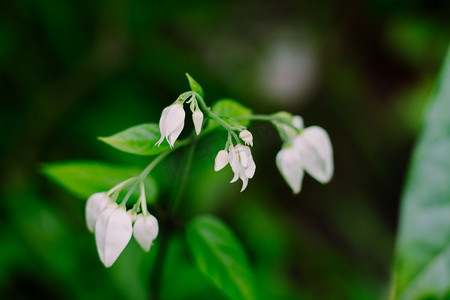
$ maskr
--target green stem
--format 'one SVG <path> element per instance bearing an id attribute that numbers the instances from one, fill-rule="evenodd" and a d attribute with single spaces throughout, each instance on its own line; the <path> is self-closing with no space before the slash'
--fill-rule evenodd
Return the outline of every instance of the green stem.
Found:
<path id="1" fill-rule="evenodd" d="M 294 130 L 298 131 L 300 130 L 291 123 L 281 118 L 277 118 L 276 116 L 270 115 L 249 115 L 247 116 L 243 116 L 234 118 L 237 120 L 256 120 L 274 122 L 278 122 L 286 125 L 294 129 Z"/>
<path id="2" fill-rule="evenodd" d="M 208 117 L 219 123 L 222 126 L 229 132 L 232 134 L 238 144 L 240 140 L 234 131 L 236 128 L 232 126 L 231 126 L 227 123 L 221 118 L 213 112 L 211 110 L 206 104 L 202 97 L 197 93 L 194 94 L 194 95 L 200 104 L 201 107 Z"/>

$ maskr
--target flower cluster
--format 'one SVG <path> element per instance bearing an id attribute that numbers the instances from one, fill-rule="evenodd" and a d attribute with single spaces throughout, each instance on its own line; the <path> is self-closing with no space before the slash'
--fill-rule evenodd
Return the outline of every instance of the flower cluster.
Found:
<path id="1" fill-rule="evenodd" d="M 196 134 L 198 135 L 200 134 L 203 121 L 203 114 L 199 108 L 198 103 L 195 96 L 191 93 L 186 93 L 182 95 L 181 94 L 180 98 L 171 105 L 165 108 L 162 113 L 159 124 L 161 134 L 161 138 L 159 140 L 155 145 L 160 146 L 164 139 L 166 139 L 172 149 L 175 142 L 179 136 L 184 127 L 185 113 L 183 107 L 183 103 L 190 97 L 189 101 L 186 103 L 191 103 L 190 108 L 192 112 L 192 117 Z"/>
<path id="2" fill-rule="evenodd" d="M 113 199 L 113 195 L 117 193 L 125 184 L 121 183 L 109 192 L 102 192 L 91 195 L 87 201 L 86 208 L 86 220 L 87 226 L 90 231 L 95 233 L 96 244 L 100 259 L 106 267 L 110 267 L 115 262 L 130 240 L 133 234 L 138 243 L 145 251 L 149 251 L 153 241 L 158 234 L 158 223 L 155 217 L 149 214 L 146 208 L 143 184 L 141 182 L 141 194 L 139 202 L 136 204 L 141 204 L 142 210 L 142 214 L 137 214 L 137 206 L 130 211 L 126 211 L 125 205 L 118 205 Z"/>
<path id="3" fill-rule="evenodd" d="M 223 168 L 229 163 L 234 173 L 234 177 L 230 182 L 232 183 L 241 178 L 243 184 L 241 192 L 248 186 L 248 179 L 253 178 L 256 168 L 256 166 L 253 160 L 250 149 L 247 145 L 253 146 L 253 137 L 251 133 L 243 127 L 236 128 L 239 132 L 239 139 L 235 133 L 234 129 L 226 128 L 229 132 L 229 136 L 224 150 L 218 152 L 214 169 L 218 171 Z M 199 104 L 197 100 L 198 94 L 192 92 L 188 92 L 183 94 L 171 105 L 165 108 L 162 113 L 159 124 L 161 137 L 156 144 L 159 147 L 165 138 L 172 149 L 184 126 L 185 113 L 183 106 L 183 102 L 191 103 L 190 108 L 193 114 L 192 116 L 195 130 L 197 135 L 200 134 L 203 121 L 203 114 L 199 108 Z M 232 136 L 235 138 L 236 146 L 232 143 Z M 245 145 L 240 144 L 242 140 Z"/>
<path id="4" fill-rule="evenodd" d="M 280 172 L 294 193 L 300 193 L 304 172 L 305 171 L 318 181 L 324 184 L 330 181 L 334 171 L 332 146 L 327 132 L 322 128 L 317 126 L 313 126 L 303 129 L 303 120 L 298 116 L 294 116 L 287 121 L 292 123 L 292 127 L 286 126 L 287 125 L 274 122 L 278 128 L 281 136 L 286 140 L 282 148 L 278 153 L 276 157 L 276 163 Z"/>

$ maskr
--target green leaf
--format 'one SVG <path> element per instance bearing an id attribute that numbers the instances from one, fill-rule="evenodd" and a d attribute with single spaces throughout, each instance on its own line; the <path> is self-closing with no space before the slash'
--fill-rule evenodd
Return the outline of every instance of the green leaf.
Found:
<path id="1" fill-rule="evenodd" d="M 449 48 L 440 79 L 432 96 L 432 103 L 426 116 L 421 134 L 414 149 L 406 185 L 402 198 L 400 225 L 396 248 L 396 253 L 391 290 L 391 299 L 425 299 L 425 297 L 440 299 L 447 297 L 450 290 L 450 149 L 450 48 Z"/>
<path id="2" fill-rule="evenodd" d="M 200 270 L 221 290 L 231 299 L 255 299 L 253 279 L 245 253 L 242 246 L 232 232 L 223 222 L 212 216 L 201 216 L 191 220 L 187 227 L 187 239 L 189 247 Z"/>
<path id="3" fill-rule="evenodd" d="M 246 107 L 234 100 L 225 98 L 219 100 L 213 105 L 211 110 L 213 112 L 221 117 L 225 117 L 224 121 L 228 122 L 232 126 L 236 126 L 236 121 L 232 119 L 240 119 L 238 118 L 252 115 L 252 110 Z M 241 120 L 237 123 L 243 126 L 248 126 L 251 122 L 248 120 Z M 216 122 L 211 122 L 211 127 L 219 125 Z"/>
<path id="4" fill-rule="evenodd" d="M 167 150 L 168 146 L 155 146 L 156 142 L 159 140 L 160 136 L 159 126 L 155 123 L 151 123 L 147 124 L 143 124 L 132 127 L 109 137 L 99 137 L 100 140 L 113 147 L 122 151 L 138 155 L 155 155 Z"/>
<path id="5" fill-rule="evenodd" d="M 129 178 L 139 175 L 142 170 L 136 167 L 120 166 L 116 165 L 90 161 L 68 161 L 66 162 L 52 163 L 44 164 L 42 170 L 43 174 L 66 190 L 78 197 L 86 199 L 91 195 L 97 192 L 107 191 L 119 183 Z M 152 177 L 148 176 L 145 182 L 146 194 L 148 201 L 152 202 L 156 199 L 157 189 L 157 185 Z"/>
<path id="6" fill-rule="evenodd" d="M 191 90 L 197 93 L 203 98 L 204 98 L 204 93 L 202 88 L 187 72 L 186 75 L 188 79 Z"/>

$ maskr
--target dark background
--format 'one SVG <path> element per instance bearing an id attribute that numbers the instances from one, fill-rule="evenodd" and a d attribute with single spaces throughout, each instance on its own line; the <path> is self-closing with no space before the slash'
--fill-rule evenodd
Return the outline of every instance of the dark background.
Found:
<path id="1" fill-rule="evenodd" d="M 335 173 L 333 180 L 324 186 L 305 175 L 302 193 L 294 196 L 275 167 L 275 155 L 282 145 L 275 129 L 266 123 L 255 122 L 249 127 L 254 136 L 253 154 L 257 170 L 246 191 L 239 194 L 240 183 L 228 184 L 232 176 L 230 168 L 215 174 L 212 170 L 214 157 L 226 139 L 224 132 L 209 136 L 199 145 L 182 210 L 184 220 L 203 212 L 214 213 L 231 226 L 248 251 L 261 299 L 382 299 L 387 296 L 401 191 L 410 153 L 449 41 L 450 25 L 450 3 L 446 1 L 271 1 L 102 1 L 19 0 L 0 2 L 1 178 L 0 229 L 0 296 L 5 299 L 147 299 L 154 255 L 142 252 L 133 239 L 112 269 L 105 269 L 97 257 L 94 238 L 85 228 L 83 200 L 70 195 L 40 174 L 42 163 L 70 160 L 90 160 L 145 166 L 152 158 L 129 155 L 110 148 L 96 139 L 144 122 L 157 122 L 164 107 L 172 103 L 188 86 L 184 73 L 189 72 L 203 87 L 208 105 L 223 97 L 230 97 L 253 109 L 255 113 L 271 113 L 283 110 L 303 116 L 306 126 L 319 125 L 328 131 L 334 147 Z M 222 297 L 193 264 L 182 240 L 174 237 L 170 247 L 161 281 L 163 299 L 218 299 Z M 178 181 L 182 151 L 156 170 L 154 176 L 160 186 L 159 199 L 164 200 Z M 188 136 L 192 125 L 187 114 L 184 136 Z"/>

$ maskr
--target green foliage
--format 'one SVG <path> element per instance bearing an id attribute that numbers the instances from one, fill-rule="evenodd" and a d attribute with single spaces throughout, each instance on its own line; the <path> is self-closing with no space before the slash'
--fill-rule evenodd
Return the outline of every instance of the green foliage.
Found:
<path id="1" fill-rule="evenodd" d="M 154 145 L 160 139 L 160 133 L 158 124 L 154 123 L 150 123 L 148 124 L 143 124 L 132 127 L 125 130 L 109 137 L 99 137 L 99 139 L 109 145 L 122 151 L 138 155 L 154 155 L 158 154 L 167 150 L 168 146 L 162 146 L 158 147 Z"/>
<path id="2" fill-rule="evenodd" d="M 393 273 L 392 299 L 422 299 L 426 296 L 434 295 L 441 300 L 450 290 L 450 249 L 449 245 L 450 219 L 450 119 L 447 115 L 450 111 L 450 48 L 436 89 L 432 97 L 432 104 L 426 117 L 422 133 L 417 143 L 412 159 L 407 182 L 402 201 L 401 220 L 396 252 L 396 260 Z"/>
<path id="3" fill-rule="evenodd" d="M 255 299 L 253 283 L 253 276 L 251 271 L 243 248 L 232 232 L 223 222 L 212 216 L 201 216 L 191 220 L 187 228 L 187 240 L 191 251 L 198 266 L 203 273 L 213 281 L 213 283 L 232 299 Z"/>
<path id="4" fill-rule="evenodd" d="M 197 93 L 203 98 L 204 98 L 204 93 L 202 88 L 190 75 L 186 73 L 186 75 L 189 81 L 189 84 L 191 88 L 191 90 Z"/>
<path id="5" fill-rule="evenodd" d="M 120 166 L 98 162 L 88 161 L 66 161 L 68 162 L 50 163 L 43 166 L 42 171 L 46 176 L 66 190 L 78 197 L 86 199 L 91 195 L 98 192 L 107 191 L 117 184 L 129 178 L 139 175 L 141 170 L 135 167 Z M 147 201 L 151 201 L 156 199 L 157 189 L 157 185 L 151 176 L 148 176 L 145 182 Z"/>
<path id="6" fill-rule="evenodd" d="M 238 102 L 234 100 L 225 98 L 219 100 L 213 105 L 211 110 L 216 114 L 222 117 L 229 117 L 224 119 L 229 125 L 234 126 L 248 126 L 251 121 L 243 120 L 238 123 L 232 119 L 248 116 L 252 114 L 252 110 L 244 106 Z M 212 121 L 209 125 L 210 128 L 213 128 L 217 126 L 217 123 Z"/>

